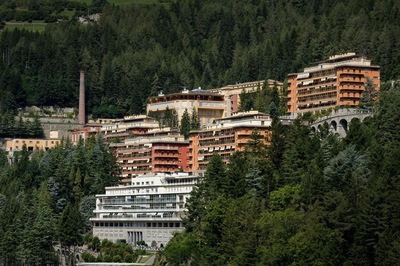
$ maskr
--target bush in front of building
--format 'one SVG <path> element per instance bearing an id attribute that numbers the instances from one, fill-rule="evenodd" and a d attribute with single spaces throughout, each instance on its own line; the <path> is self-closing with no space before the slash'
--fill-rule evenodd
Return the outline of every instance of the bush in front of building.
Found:
<path id="1" fill-rule="evenodd" d="M 146 254 L 146 251 L 138 249 L 137 250 L 133 250 L 132 246 L 124 241 L 118 241 L 115 243 L 107 239 L 100 241 L 98 237 L 91 234 L 84 235 L 84 241 L 88 248 L 98 253 L 97 258 L 93 255 L 85 251 L 82 255 L 82 259 L 86 262 L 125 262 L 129 263 L 134 262 L 138 259 L 138 256 Z"/>
<path id="2" fill-rule="evenodd" d="M 87 252 L 83 252 L 81 258 L 82 256 L 82 259 L 86 262 L 96 262 L 96 257 L 93 255 Z"/>

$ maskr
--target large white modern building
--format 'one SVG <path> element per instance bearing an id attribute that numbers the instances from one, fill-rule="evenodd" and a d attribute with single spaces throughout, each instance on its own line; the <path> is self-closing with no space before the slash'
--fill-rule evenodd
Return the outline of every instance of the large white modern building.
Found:
<path id="1" fill-rule="evenodd" d="M 185 204 L 194 186 L 198 181 L 200 176 L 187 173 L 159 173 L 153 174 L 140 175 L 132 179 L 131 185 L 126 186 L 106 187 L 106 194 L 96 195 L 96 208 L 94 211 L 97 217 L 91 219 L 93 226 L 93 235 L 97 236 L 101 239 L 108 239 L 112 241 L 123 240 L 134 245 L 139 241 L 143 241 L 150 246 L 154 242 L 159 246 L 164 245 L 171 239 L 174 233 L 183 230 L 182 218 L 185 216 Z"/>

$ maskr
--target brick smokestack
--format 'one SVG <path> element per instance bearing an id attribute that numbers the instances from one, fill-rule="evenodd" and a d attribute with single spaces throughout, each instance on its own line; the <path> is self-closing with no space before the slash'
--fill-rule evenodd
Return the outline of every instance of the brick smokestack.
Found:
<path id="1" fill-rule="evenodd" d="M 85 116 L 86 118 L 85 109 L 85 75 L 84 71 L 80 71 L 80 78 L 79 97 L 79 106 L 78 123 L 81 124 L 85 124 Z"/>

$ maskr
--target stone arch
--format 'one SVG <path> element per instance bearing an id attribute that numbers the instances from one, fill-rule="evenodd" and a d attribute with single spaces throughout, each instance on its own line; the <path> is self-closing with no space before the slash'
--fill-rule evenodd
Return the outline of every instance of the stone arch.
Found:
<path id="1" fill-rule="evenodd" d="M 346 132 L 347 134 L 348 128 L 348 121 L 345 119 L 341 119 L 339 122 L 339 123 L 343 129 L 345 133 Z"/>
<path id="2" fill-rule="evenodd" d="M 314 126 L 311 127 L 311 132 L 314 133 L 316 132 L 316 127 Z"/>
<path id="3" fill-rule="evenodd" d="M 317 128 L 318 132 L 321 132 L 322 126 L 321 124 L 318 124 Z"/>
<path id="4" fill-rule="evenodd" d="M 334 120 L 332 120 L 330 124 L 330 129 L 336 132 L 337 130 L 337 122 Z"/>
<path id="5" fill-rule="evenodd" d="M 361 122 L 366 123 L 370 122 L 372 120 L 372 116 L 363 116 L 361 120 Z"/>

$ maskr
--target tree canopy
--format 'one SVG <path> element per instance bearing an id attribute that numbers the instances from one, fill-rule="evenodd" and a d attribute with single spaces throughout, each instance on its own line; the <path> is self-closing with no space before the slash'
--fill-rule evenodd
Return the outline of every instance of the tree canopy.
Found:
<path id="1" fill-rule="evenodd" d="M 141 4 L 119 6 L 104 4 L 104 1 L 93 1 L 102 14 L 99 22 L 86 25 L 77 22 L 76 17 L 62 23 L 49 24 L 44 32 L 32 32 L 25 30 L 3 30 L 0 34 L 0 91 L 4 97 L 0 98 L 0 112 L 13 111 L 23 106 L 38 105 L 78 106 L 79 70 L 86 71 L 87 110 L 97 116 L 117 117 L 126 114 L 140 114 L 145 112 L 146 99 L 162 90 L 164 94 L 199 87 L 208 89 L 235 83 L 267 79 L 284 80 L 287 74 L 300 71 L 303 67 L 338 53 L 353 51 L 372 59 L 373 64 L 381 65 L 381 81 L 399 78 L 400 44 L 400 26 L 394 22 L 399 15 L 400 5 L 399 1 L 332 1 L 328 0 L 286 1 L 282 0 L 270 1 L 264 0 L 202 1 L 184 0 L 180 1 L 168 1 L 169 5 L 157 4 Z M 65 8 L 64 1 L 12 1 L 18 6 L 17 11 L 33 5 L 40 10 L 57 3 Z M 93 6 L 80 5 L 75 1 L 66 1 L 76 10 L 95 10 Z M 273 105 L 260 106 L 259 98 L 253 104 L 267 112 L 275 112 Z M 6 12 L 13 12 L 8 0 L 1 5 Z M 282 104 L 272 99 L 278 111 Z M 365 106 L 372 104 L 366 93 Z"/>
<path id="2" fill-rule="evenodd" d="M 396 110 L 400 101 L 400 87 L 396 86 L 381 93 L 375 116 L 362 123 L 356 119 L 352 121 L 346 138 L 341 139 L 323 127 L 320 132 L 313 133 L 303 122 L 301 117 L 290 125 L 284 126 L 275 120 L 272 126 L 271 144 L 265 147 L 255 145 L 256 136 L 249 142 L 246 150 L 234 154 L 226 166 L 216 154 L 211 160 L 204 179 L 192 193 L 188 205 L 188 214 L 185 230 L 175 236 L 160 255 L 160 261 L 174 265 L 381 265 L 397 264 L 400 238 L 400 213 L 398 207 L 400 196 L 399 172 L 398 167 L 400 150 L 398 131 L 399 114 Z"/>

